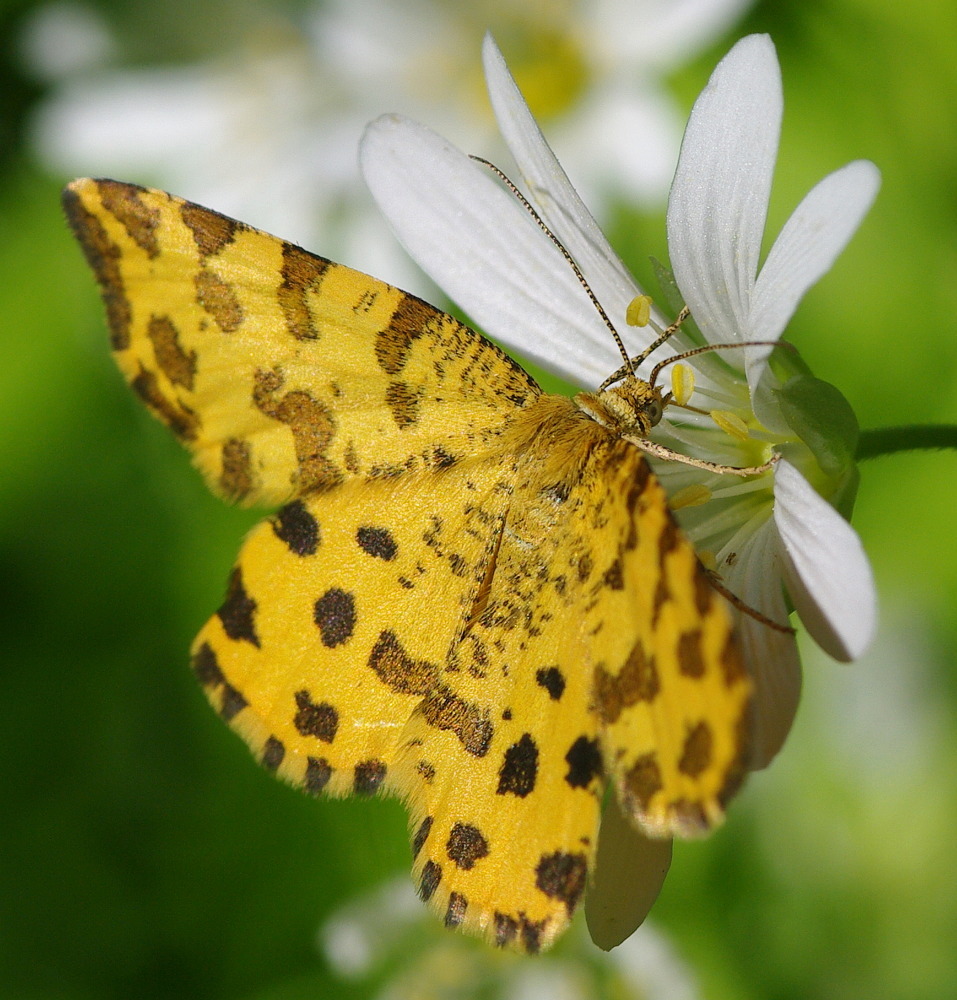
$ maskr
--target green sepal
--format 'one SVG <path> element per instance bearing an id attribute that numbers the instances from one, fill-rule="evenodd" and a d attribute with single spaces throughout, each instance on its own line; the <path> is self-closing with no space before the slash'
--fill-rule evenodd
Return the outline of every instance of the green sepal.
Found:
<path id="1" fill-rule="evenodd" d="M 796 376 L 806 376 L 813 379 L 813 375 L 811 370 L 795 347 L 786 341 L 779 341 L 777 346 L 770 354 L 768 358 L 768 366 L 780 384 L 784 385 Z"/>
<path id="2" fill-rule="evenodd" d="M 670 311 L 677 315 L 685 304 L 673 274 L 668 266 L 653 256 L 649 257 L 656 279 L 664 299 L 668 306 Z"/>
<path id="3" fill-rule="evenodd" d="M 830 496 L 829 500 L 833 507 L 850 523 L 859 485 L 860 477 L 857 465 L 851 465 L 845 471 L 837 485 L 834 493 Z"/>
<path id="4" fill-rule="evenodd" d="M 798 374 L 789 379 L 781 388 L 774 391 L 779 401 L 785 419 L 791 428 L 809 448 L 823 472 L 829 476 L 841 476 L 853 463 L 860 433 L 858 421 L 849 403 L 834 385 L 807 374 Z"/>
<path id="5" fill-rule="evenodd" d="M 686 304 L 682 296 L 672 272 L 666 264 L 651 255 L 649 259 L 663 298 L 671 315 L 676 316 Z M 686 341 L 693 346 L 702 346 L 707 342 L 697 326 L 692 315 L 682 323 L 681 331 Z"/>

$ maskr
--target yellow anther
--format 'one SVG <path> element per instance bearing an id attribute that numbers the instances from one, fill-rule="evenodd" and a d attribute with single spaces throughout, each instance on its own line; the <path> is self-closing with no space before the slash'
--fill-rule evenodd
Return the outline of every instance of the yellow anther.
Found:
<path id="1" fill-rule="evenodd" d="M 712 491 L 702 484 L 693 484 L 677 491 L 669 497 L 669 504 L 673 511 L 683 508 L 698 506 L 708 502 L 712 496 Z"/>
<path id="2" fill-rule="evenodd" d="M 738 415 L 730 411 L 720 410 L 711 410 L 710 415 L 716 424 L 730 436 L 743 441 L 748 440 L 750 436 L 747 425 Z"/>
<path id="3" fill-rule="evenodd" d="M 672 396 L 675 403 L 679 405 L 686 405 L 693 394 L 695 382 L 694 371 L 690 366 L 677 362 L 672 368 Z"/>
<path id="4" fill-rule="evenodd" d="M 650 311 L 652 300 L 650 296 L 642 294 L 635 297 L 628 305 L 626 311 L 626 322 L 629 326 L 642 327 L 648 325 L 650 318 Z"/>

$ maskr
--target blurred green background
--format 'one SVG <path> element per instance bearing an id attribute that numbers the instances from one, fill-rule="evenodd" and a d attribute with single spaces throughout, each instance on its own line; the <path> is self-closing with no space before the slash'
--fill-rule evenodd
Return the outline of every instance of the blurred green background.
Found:
<path id="1" fill-rule="evenodd" d="M 41 4 L 0 3 L 0 609 L 0 996 L 18 998 L 285 998 L 374 996 L 391 983 L 395 995 L 495 996 L 497 977 L 522 982 L 530 962 L 485 955 L 479 944 L 458 955 L 469 976 L 407 987 L 408 967 L 443 946 L 444 932 L 411 916 L 404 949 L 347 977 L 317 941 L 317 930 L 348 902 L 409 866 L 404 813 L 395 802 L 311 801 L 268 777 L 208 708 L 185 663 L 192 636 L 219 602 L 228 569 L 253 514 L 228 509 L 209 496 L 178 446 L 136 403 L 112 366 L 94 284 L 61 218 L 57 192 L 68 175 L 37 152 L 35 115 L 65 84 L 63 75 L 39 70 L 33 38 Z M 937 998 L 952 994 L 957 976 L 957 884 L 953 845 L 957 819 L 957 566 L 954 537 L 957 455 L 940 452 L 887 457 L 864 465 L 855 521 L 874 565 L 883 614 L 875 647 L 856 665 L 837 665 L 807 645 L 805 699 L 789 743 L 769 771 L 755 776 L 722 830 L 706 842 L 682 845 L 651 920 L 687 978 L 649 995 L 721 998 Z M 818 376 L 838 384 L 866 426 L 957 421 L 957 45 L 950 4 L 883 0 L 782 0 L 755 5 L 663 81 L 685 112 L 732 40 L 751 31 L 770 31 L 778 47 L 786 89 L 784 129 L 769 230 L 773 234 L 812 183 L 852 158 L 870 157 L 883 171 L 883 190 L 862 229 L 829 275 L 807 296 L 788 333 Z M 92 76 L 116 67 L 213 64 L 268 22 L 289 32 L 322 14 L 322 5 L 124 3 L 89 5 L 113 37 L 112 55 Z M 665 257 L 663 212 L 616 199 L 607 214 L 614 241 L 640 275 L 650 254 Z M 602 972 L 592 947 L 574 935 L 555 957 L 536 961 L 579 991 L 513 995 L 638 996 Z M 474 12 L 476 24 L 450 66 L 478 65 L 481 33 L 499 17 L 495 4 Z M 250 150 L 251 184 L 271 188 Z M 372 112 L 393 110 L 393 94 L 385 88 Z M 122 179 L 164 183 L 160 173 Z"/>

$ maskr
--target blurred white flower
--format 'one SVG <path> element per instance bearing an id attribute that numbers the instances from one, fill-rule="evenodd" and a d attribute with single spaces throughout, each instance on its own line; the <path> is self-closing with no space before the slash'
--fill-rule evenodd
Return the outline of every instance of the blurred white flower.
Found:
<path id="1" fill-rule="evenodd" d="M 355 149 L 366 122 L 386 110 L 426 119 L 495 158 L 494 124 L 486 112 L 472 54 L 488 27 L 507 41 L 516 71 L 595 204 L 608 195 L 660 205 L 666 194 L 681 131 L 680 114 L 661 80 L 723 32 L 753 0 L 567 0 L 514 4 L 485 0 L 464 5 L 445 0 L 411 0 L 398 6 L 386 0 L 330 0 L 307 13 L 296 27 L 271 10 L 244 47 L 196 65 L 128 70 L 82 61 L 54 64 L 64 33 L 93 20 L 87 9 L 58 0 L 35 15 L 25 35 L 37 69 L 58 82 L 34 121 L 35 148 L 48 167 L 66 174 L 108 175 L 161 186 L 409 288 L 423 279 L 381 234 L 355 171 Z M 643 157 L 632 156 L 635 134 L 642 136 Z"/>
<path id="2" fill-rule="evenodd" d="M 531 960 L 515 952 L 490 949 L 485 941 L 446 932 L 422 906 L 407 877 L 403 876 L 379 886 L 339 908 L 318 931 L 317 945 L 334 974 L 347 983 L 361 982 L 376 1000 L 469 1000 L 477 995 L 493 1000 L 600 1000 L 611 995 L 626 1000 L 696 1000 L 700 995 L 694 978 L 663 931 L 648 924 L 613 952 L 598 952 L 590 943 L 577 920 L 554 949 Z"/>
<path id="3" fill-rule="evenodd" d="M 105 24 L 95 11 L 81 4 L 63 0 L 55 0 L 35 9 L 25 21 L 18 39 L 19 55 L 25 69 L 36 77 L 52 82 L 93 70 L 115 56 L 113 41 Z"/>

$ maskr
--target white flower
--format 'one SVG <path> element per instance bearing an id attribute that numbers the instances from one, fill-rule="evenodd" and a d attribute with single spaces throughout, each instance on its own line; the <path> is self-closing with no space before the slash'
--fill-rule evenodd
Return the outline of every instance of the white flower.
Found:
<path id="1" fill-rule="evenodd" d="M 317 944 L 333 975 L 356 992 L 386 1000 L 468 997 L 476 995 L 476 983 L 482 983 L 481 995 L 492 1000 L 563 1000 L 594 1000 L 611 995 L 626 1000 L 694 1000 L 701 995 L 693 976 L 664 931 L 647 924 L 624 945 L 610 954 L 597 954 L 578 922 L 570 928 L 560 948 L 541 954 L 532 963 L 518 952 L 489 950 L 484 941 L 448 934 L 423 907 L 406 876 L 377 885 L 338 908 L 317 931 Z"/>
<path id="2" fill-rule="evenodd" d="M 47 166 L 69 175 L 119 176 L 163 187 L 408 287 L 423 279 L 382 232 L 355 174 L 355 151 L 362 129 L 385 106 L 459 132 L 470 148 L 488 147 L 494 125 L 479 106 L 481 83 L 478 74 L 462 70 L 489 24 L 516 44 L 523 79 L 547 102 L 550 122 L 591 194 L 660 204 L 665 197 L 680 136 L 679 110 L 660 81 L 720 35 L 752 0 L 573 0 L 552 4 L 502 4 L 494 0 L 461 4 L 432 0 L 331 0 L 306 10 L 294 25 L 271 8 L 249 27 L 244 43 L 205 61 L 176 67 L 118 68 L 77 60 L 62 39 L 76 36 L 77 7 L 58 2 L 41 9 L 22 35 L 34 68 L 56 82 L 33 123 L 35 147 Z M 638 161 L 626 155 L 633 133 L 645 136 L 646 155 Z M 598 159 L 590 155 L 599 135 L 619 137 Z"/>
<path id="3" fill-rule="evenodd" d="M 777 149 L 783 103 L 779 68 L 772 43 L 765 35 L 744 38 L 720 64 L 692 111 L 668 203 L 668 243 L 675 280 L 708 343 L 779 339 L 804 292 L 827 271 L 859 225 L 879 188 L 879 175 L 873 164 L 859 160 L 826 177 L 808 194 L 785 225 L 758 274 L 758 264 Z M 732 388 L 748 395 L 732 405 L 753 427 L 752 434 L 785 456 L 767 482 L 751 484 L 757 492 L 731 499 L 729 490 L 714 480 L 712 508 L 690 512 L 685 524 L 698 545 L 712 550 L 729 589 L 777 621 L 787 611 L 776 579 L 783 577 L 786 591 L 812 637 L 832 656 L 846 661 L 860 655 L 872 637 L 876 621 L 875 596 L 869 566 L 855 532 L 824 498 L 837 499 L 857 482 L 850 443 L 844 462 L 830 463 L 810 450 L 815 445 L 805 427 L 815 408 L 828 408 L 831 399 L 802 375 L 786 390 L 768 365 L 769 348 L 746 349 L 746 383 L 733 379 Z M 798 699 L 799 669 L 796 651 L 788 639 L 744 618 L 741 629 L 753 663 L 765 664 L 758 674 L 764 761 L 776 752 L 787 731 Z M 750 440 L 735 454 L 733 437 L 724 442 L 728 464 L 746 464 Z M 802 385 L 811 385 L 810 397 L 795 408 L 789 405 Z M 667 483 L 675 470 L 658 467 Z M 721 435 L 702 430 L 712 439 Z"/>
<path id="4" fill-rule="evenodd" d="M 856 534 L 830 502 L 848 506 L 857 480 L 853 460 L 855 418 L 836 389 L 811 377 L 795 358 L 769 359 L 769 347 L 699 354 L 695 402 L 718 414 L 716 418 L 669 407 L 653 438 L 678 452 L 727 465 L 753 467 L 779 452 L 783 457 L 772 471 L 745 480 L 659 460 L 654 467 L 671 495 L 693 483 L 707 500 L 678 514 L 699 551 L 712 554 L 726 587 L 752 608 L 781 624 L 789 616 L 788 598 L 813 637 L 836 659 L 853 659 L 868 645 L 875 626 L 875 595 L 870 569 Z M 858 226 L 879 188 L 879 175 L 872 163 L 855 162 L 829 176 L 812 190 L 786 224 L 758 274 L 758 264 L 783 105 L 778 64 L 770 38 L 752 35 L 737 44 L 716 70 L 693 110 L 683 143 L 668 210 L 668 243 L 676 285 L 708 343 L 778 340 L 804 292 L 825 273 Z M 487 334 L 517 352 L 571 381 L 593 389 L 622 364 L 612 339 L 565 260 L 517 200 L 491 174 L 427 128 L 394 115 L 373 122 L 362 141 L 360 160 L 370 190 L 409 253 Z M 620 327 L 638 286 L 606 240 L 543 138 L 490 36 L 483 53 L 491 102 L 530 201 L 573 256 L 605 310 Z M 739 614 L 741 644 L 757 688 L 752 767 L 764 766 L 780 748 L 794 716 L 800 690 L 800 663 L 794 636 Z M 621 855 L 633 855 L 635 870 L 661 870 L 654 891 L 639 910 L 651 905 L 668 865 L 637 833 Z M 657 356 L 666 357 L 693 343 L 682 329 Z M 633 136 L 640 157 L 642 135 Z"/>

